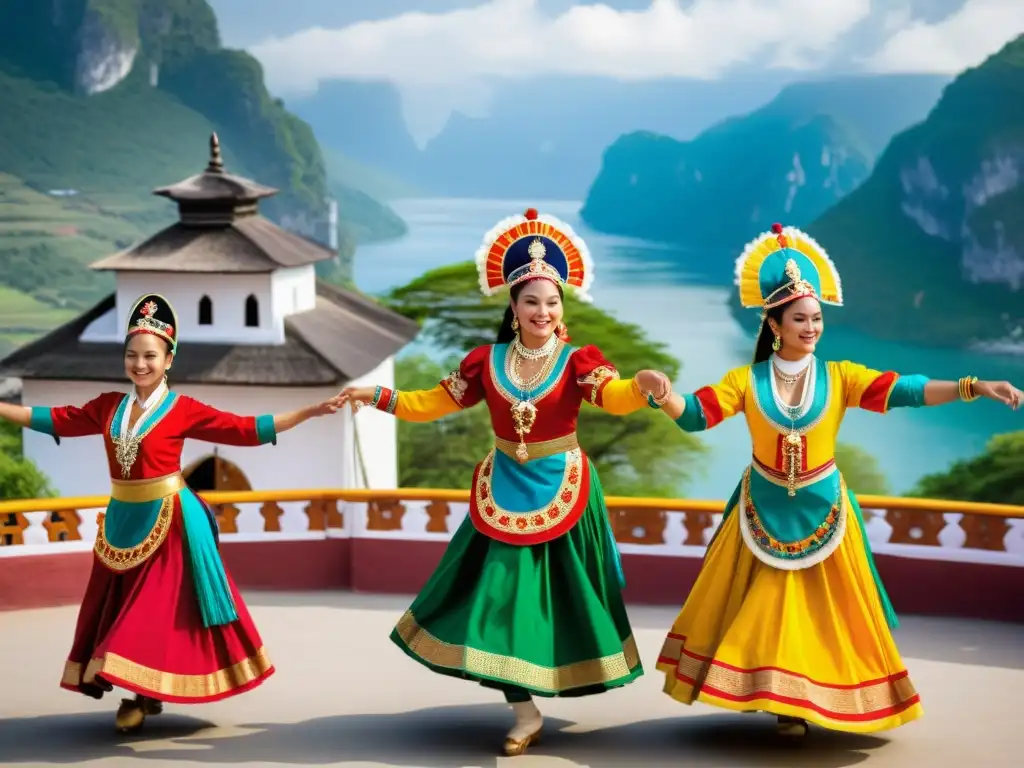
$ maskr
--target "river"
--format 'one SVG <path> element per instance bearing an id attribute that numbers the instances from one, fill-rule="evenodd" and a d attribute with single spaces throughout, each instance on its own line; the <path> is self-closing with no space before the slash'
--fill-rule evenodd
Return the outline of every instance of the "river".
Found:
<path id="1" fill-rule="evenodd" d="M 356 254 L 355 279 L 361 290 L 376 294 L 406 283 L 431 268 L 472 259 L 484 234 L 503 218 L 533 207 L 567 221 L 586 241 L 595 262 L 595 279 L 591 291 L 596 305 L 621 320 L 641 326 L 652 339 L 663 342 L 683 366 L 677 389 L 685 392 L 718 380 L 727 369 L 750 361 L 754 339 L 738 325 L 727 305 L 733 261 L 744 243 L 736 243 L 737 251 L 712 260 L 697 258 L 683 249 L 595 233 L 579 221 L 579 202 L 445 199 L 409 199 L 392 202 L 393 209 L 408 223 L 409 233 L 401 239 L 361 246 Z M 882 416 L 853 409 L 843 423 L 841 441 L 859 446 L 877 458 L 894 494 L 909 490 L 920 476 L 945 469 L 954 461 L 977 455 L 994 434 L 1024 428 L 1024 414 L 988 401 L 924 409 L 905 409 Z M 934 378 L 955 379 L 965 375 L 1024 383 L 1024 358 L 920 347 L 878 340 L 845 328 L 827 328 L 819 345 L 819 355 L 832 359 L 849 359 L 877 369 L 926 374 Z M 694 498 L 721 498 L 731 491 L 741 470 L 749 461 L 749 439 L 741 417 L 700 436 L 710 450 L 702 474 L 688 484 L 685 493 Z M 841 254 L 833 254 L 841 273 Z"/>

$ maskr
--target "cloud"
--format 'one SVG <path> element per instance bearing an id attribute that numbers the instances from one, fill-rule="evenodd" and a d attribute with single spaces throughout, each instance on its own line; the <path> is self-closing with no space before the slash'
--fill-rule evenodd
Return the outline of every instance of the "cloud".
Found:
<path id="1" fill-rule="evenodd" d="M 862 61 L 867 70 L 878 72 L 956 74 L 979 64 L 986 58 L 996 52 L 1012 38 L 1024 32 L 1024 0 L 966 0 L 964 6 L 954 14 L 934 23 L 912 21 L 897 29 L 882 45 L 877 52 Z"/>
<path id="2" fill-rule="evenodd" d="M 486 77 L 526 77 L 551 74 L 604 76 L 621 79 L 649 79 L 665 77 L 718 78 L 737 65 L 781 69 L 808 68 L 828 57 L 837 40 L 871 13 L 871 0 L 695 0 L 683 10 L 677 0 L 653 0 L 644 11 L 621 11 L 605 5 L 578 5 L 555 17 L 541 13 L 536 0 L 491 0 L 470 8 L 434 14 L 411 12 L 381 20 L 360 22 L 337 29 L 314 28 L 262 42 L 249 50 L 263 63 L 271 89 L 281 94 L 313 92 L 323 79 L 385 79 L 408 87 L 441 86 Z"/>

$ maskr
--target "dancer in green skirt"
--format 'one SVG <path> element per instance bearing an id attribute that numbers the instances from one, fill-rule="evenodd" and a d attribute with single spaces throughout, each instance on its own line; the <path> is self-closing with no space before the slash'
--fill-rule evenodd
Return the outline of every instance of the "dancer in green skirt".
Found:
<path id="1" fill-rule="evenodd" d="M 563 285 L 584 294 L 592 278 L 587 246 L 566 224 L 530 209 L 524 215 L 505 219 L 486 236 L 476 258 L 485 295 L 507 286 L 511 299 L 495 344 L 475 349 L 435 389 L 401 393 L 380 387 L 346 389 L 341 396 L 357 409 L 365 403 L 408 421 L 430 421 L 486 401 L 495 434 L 495 445 L 474 471 L 469 515 L 455 533 L 436 571 L 392 632 L 391 639 L 411 657 L 438 673 L 470 679 L 503 692 L 517 720 L 503 743 L 506 755 L 522 754 L 539 736 L 543 722 L 532 696 L 584 696 L 624 685 L 642 675 L 642 666 L 622 598 L 623 576 L 597 473 L 577 441 L 576 422 L 583 399 L 614 414 L 628 414 L 648 405 L 647 397 L 667 398 L 671 387 L 663 374 L 646 370 L 625 381 L 595 346 L 571 347 L 563 323 Z"/>

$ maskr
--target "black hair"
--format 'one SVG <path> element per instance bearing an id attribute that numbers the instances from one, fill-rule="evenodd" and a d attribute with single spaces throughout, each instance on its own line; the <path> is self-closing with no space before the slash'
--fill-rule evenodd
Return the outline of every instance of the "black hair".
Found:
<path id="1" fill-rule="evenodd" d="M 781 325 L 784 313 L 793 303 L 789 302 L 770 308 L 765 314 L 757 338 L 753 360 L 754 364 L 768 360 L 774 351 L 773 346 L 775 339 L 775 335 L 768 321 L 770 319 Z"/>
<path id="2" fill-rule="evenodd" d="M 503 318 L 498 330 L 495 344 L 502 344 L 511 343 L 516 337 L 516 333 L 512 326 L 514 314 L 510 303 L 506 308 Z M 512 302 L 517 301 L 520 294 L 529 281 L 524 281 L 511 287 L 510 292 L 510 298 Z M 564 293 L 561 285 L 555 283 L 560 298 L 564 300 Z"/>

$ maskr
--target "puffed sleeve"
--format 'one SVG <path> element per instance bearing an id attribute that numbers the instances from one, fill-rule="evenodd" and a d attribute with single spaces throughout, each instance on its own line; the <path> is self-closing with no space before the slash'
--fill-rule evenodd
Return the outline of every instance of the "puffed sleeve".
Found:
<path id="1" fill-rule="evenodd" d="M 474 348 L 461 362 L 459 367 L 450 372 L 436 387 L 428 390 L 403 391 L 378 387 L 370 404 L 374 408 L 393 414 L 396 418 L 412 422 L 429 422 L 477 404 L 486 396 L 483 383 L 490 346 Z"/>
<path id="2" fill-rule="evenodd" d="M 104 393 L 80 406 L 62 406 L 56 407 L 32 406 L 31 411 L 30 429 L 52 436 L 58 444 L 63 437 L 71 438 L 103 434 L 105 430 L 112 411 L 124 395 L 117 393 Z"/>
<path id="3" fill-rule="evenodd" d="M 617 370 L 594 345 L 587 345 L 575 351 L 572 356 L 571 361 L 577 384 L 582 390 L 584 400 L 615 415 L 625 415 L 636 411 L 648 405 L 646 399 L 633 378 L 621 379 Z"/>
<path id="4" fill-rule="evenodd" d="M 850 361 L 844 361 L 831 364 L 836 367 L 842 380 L 847 407 L 855 407 L 878 413 L 887 413 L 891 408 L 908 407 L 920 407 L 924 405 L 924 390 L 929 378 L 920 374 L 902 375 L 892 371 L 881 372 Z"/>
<path id="5" fill-rule="evenodd" d="M 675 420 L 678 426 L 686 432 L 696 432 L 710 429 L 738 413 L 742 412 L 750 377 L 750 366 L 742 366 L 728 372 L 717 384 L 705 386 L 690 394 L 682 395 L 685 405 L 683 413 Z"/>
<path id="6" fill-rule="evenodd" d="M 256 446 L 268 443 L 276 444 L 276 431 L 273 415 L 243 416 L 220 410 L 192 398 L 181 396 L 176 407 L 184 407 L 186 411 L 181 420 L 186 424 L 183 437 L 212 443 L 235 446 Z"/>

